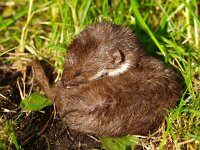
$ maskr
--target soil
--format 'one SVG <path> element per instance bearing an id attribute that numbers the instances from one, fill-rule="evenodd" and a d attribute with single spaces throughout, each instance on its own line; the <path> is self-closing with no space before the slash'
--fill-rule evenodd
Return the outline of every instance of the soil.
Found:
<path id="1" fill-rule="evenodd" d="M 63 124 L 59 117 L 56 113 L 54 106 L 50 106 L 43 109 L 39 112 L 21 112 L 19 105 L 21 100 L 20 93 L 17 85 L 17 81 L 21 81 L 22 75 L 21 73 L 14 70 L 9 69 L 9 67 L 0 65 L 0 113 L 2 120 L 14 120 L 14 130 L 19 144 L 26 150 L 43 150 L 47 149 L 56 150 L 74 150 L 76 149 L 85 150 L 93 148 L 101 149 L 101 143 L 94 137 L 90 135 L 86 135 L 82 133 L 77 132 L 73 130 L 63 128 Z M 31 73 L 27 73 L 25 84 L 26 88 L 25 93 L 29 94 L 28 93 L 31 87 L 29 80 L 32 78 Z M 32 90 L 36 89 L 35 84 Z M 9 111 L 5 112 L 5 109 Z M 23 82 L 18 82 L 21 84 Z"/>

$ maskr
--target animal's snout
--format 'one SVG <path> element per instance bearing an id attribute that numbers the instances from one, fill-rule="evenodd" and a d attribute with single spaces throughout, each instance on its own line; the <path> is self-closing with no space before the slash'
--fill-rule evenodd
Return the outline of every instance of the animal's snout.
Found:
<path id="1" fill-rule="evenodd" d="M 72 88 L 78 86 L 79 86 L 79 85 L 84 83 L 84 81 L 75 79 L 71 80 L 63 80 L 62 82 L 64 87 L 65 86 L 67 88 Z"/>

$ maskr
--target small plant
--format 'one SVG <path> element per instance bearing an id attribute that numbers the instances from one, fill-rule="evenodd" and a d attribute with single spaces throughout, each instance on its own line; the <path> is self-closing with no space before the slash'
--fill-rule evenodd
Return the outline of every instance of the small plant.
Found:
<path id="1" fill-rule="evenodd" d="M 47 98 L 38 93 L 34 93 L 32 94 L 21 101 L 20 106 L 22 109 L 22 111 L 38 111 L 47 106 L 52 105 L 52 102 Z"/>

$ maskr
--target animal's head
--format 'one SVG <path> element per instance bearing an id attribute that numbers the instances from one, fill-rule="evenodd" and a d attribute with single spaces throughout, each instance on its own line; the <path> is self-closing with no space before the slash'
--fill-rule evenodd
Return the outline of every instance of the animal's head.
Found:
<path id="1" fill-rule="evenodd" d="M 113 76 L 111 77 L 117 76 L 126 72 L 135 60 L 134 52 L 136 54 L 139 48 L 139 45 L 135 36 L 129 28 L 120 26 L 110 23 L 97 23 L 89 26 L 78 35 L 72 42 L 69 46 L 64 69 L 62 80 L 65 86 L 71 87 L 86 82 L 99 79 L 105 76 Z"/>

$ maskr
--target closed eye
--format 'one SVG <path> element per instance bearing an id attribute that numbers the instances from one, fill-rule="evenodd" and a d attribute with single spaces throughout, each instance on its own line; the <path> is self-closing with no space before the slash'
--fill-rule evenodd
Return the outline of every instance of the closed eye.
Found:
<path id="1" fill-rule="evenodd" d="M 74 75 L 74 77 L 78 77 L 79 76 L 83 73 L 82 70 L 80 70 L 76 71 L 76 73 Z"/>

